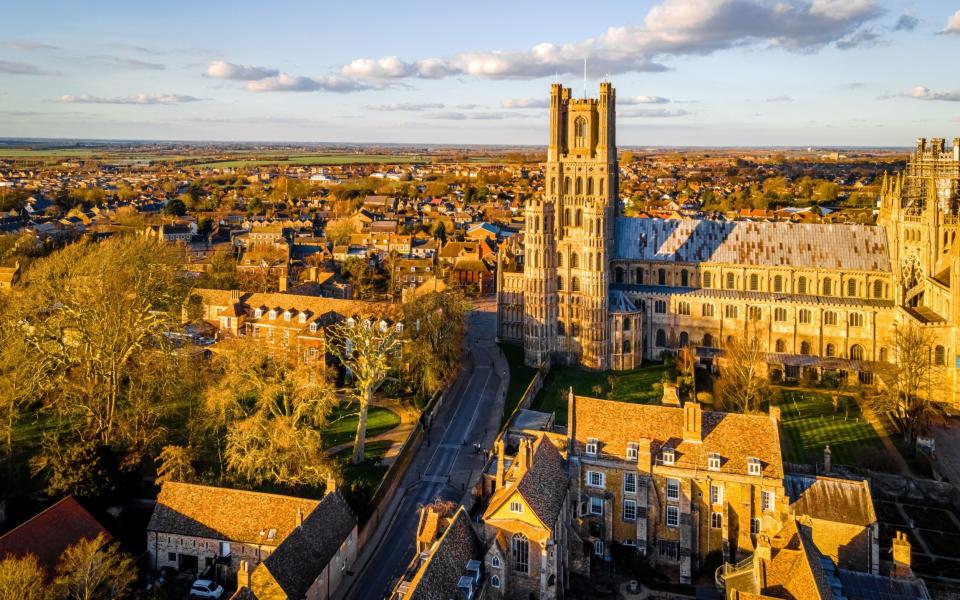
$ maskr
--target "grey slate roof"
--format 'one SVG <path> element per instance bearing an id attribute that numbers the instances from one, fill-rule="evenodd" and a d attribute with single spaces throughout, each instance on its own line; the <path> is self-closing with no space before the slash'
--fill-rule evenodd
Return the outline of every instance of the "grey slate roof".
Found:
<path id="1" fill-rule="evenodd" d="M 546 437 L 542 437 L 534 451 L 532 463 L 517 485 L 517 490 L 547 527 L 552 527 L 557 521 L 565 499 L 568 480 L 561 455 L 557 449 Z"/>
<path id="2" fill-rule="evenodd" d="M 325 495 L 316 507 L 304 520 L 301 526 L 294 530 L 263 563 L 289 598 L 302 598 L 348 536 L 356 525 L 357 521 L 346 501 L 338 491 Z"/>
<path id="3" fill-rule="evenodd" d="M 696 263 L 705 262 L 754 266 L 838 269 L 853 271 L 887 272 L 891 268 L 884 229 L 877 226 L 849 224 L 802 224 L 786 222 L 718 221 L 704 220 L 672 220 L 619 217 L 616 221 L 614 259 Z"/>
<path id="4" fill-rule="evenodd" d="M 448 600 L 461 597 L 458 588 L 459 579 L 463 575 L 468 561 L 472 559 L 483 559 L 483 548 L 471 524 L 465 509 L 461 506 L 457 511 L 448 527 L 426 561 L 419 569 L 412 582 L 411 588 L 406 596 L 407 600 Z"/>

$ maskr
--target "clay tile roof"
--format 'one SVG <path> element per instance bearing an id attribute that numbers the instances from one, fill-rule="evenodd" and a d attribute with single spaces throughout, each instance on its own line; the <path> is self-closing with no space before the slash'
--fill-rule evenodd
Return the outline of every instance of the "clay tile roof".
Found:
<path id="1" fill-rule="evenodd" d="M 162 487 L 147 529 L 151 531 L 270 546 L 277 546 L 293 532 L 298 523 L 298 516 L 307 516 L 317 507 L 318 501 L 287 496 L 176 482 L 165 482 Z M 273 539 L 268 539 L 274 529 Z"/>
<path id="2" fill-rule="evenodd" d="M 748 474 L 748 459 L 752 457 L 761 460 L 762 476 L 782 478 L 783 470 L 778 427 L 768 416 L 706 411 L 702 411 L 702 443 L 683 441 L 683 409 L 675 407 L 635 404 L 577 396 L 575 402 L 575 442 L 581 454 L 589 437 L 600 441 L 599 451 L 604 457 L 624 460 L 628 445 L 644 439 L 651 440 L 651 453 L 656 459 L 664 447 L 674 448 L 675 452 L 675 465 L 682 468 L 706 470 L 709 453 L 718 453 L 721 459 L 720 472 Z"/>
<path id="3" fill-rule="evenodd" d="M 357 524 L 357 520 L 343 496 L 338 491 L 326 495 L 304 520 L 302 525 L 294 530 L 261 565 L 270 572 L 274 580 L 283 590 L 289 598 L 303 598 L 313 583 Z"/>
<path id="4" fill-rule="evenodd" d="M 877 522 L 869 486 L 865 480 L 854 480 L 794 474 L 789 474 L 784 477 L 784 487 L 790 499 L 792 508 L 797 515 L 805 515 L 821 520 L 858 525 L 866 527 Z"/>
<path id="5" fill-rule="evenodd" d="M 53 574 L 60 556 L 70 546 L 83 539 L 94 539 L 102 532 L 108 539 L 112 539 L 110 535 L 94 517 L 80 505 L 74 497 L 68 496 L 30 519 L 0 538 L 0 560 L 7 555 L 23 556 L 29 554 L 34 554 L 49 576 Z"/>
<path id="6" fill-rule="evenodd" d="M 460 506 L 448 527 L 417 572 L 411 582 L 408 592 L 404 597 L 408 600 L 448 600 L 452 598 L 459 598 L 458 584 L 460 577 L 466 574 L 465 567 L 470 559 L 480 560 L 483 556 L 483 548 L 474 530 L 464 507 Z"/>
<path id="7" fill-rule="evenodd" d="M 555 446 L 542 436 L 533 453 L 532 464 L 517 484 L 516 488 L 546 527 L 551 527 L 556 523 L 565 500 L 568 480 L 561 455 Z"/>
<path id="8" fill-rule="evenodd" d="M 771 558 L 766 567 L 766 579 L 763 594 L 779 598 L 789 598 L 795 600 L 832 600 L 834 597 L 822 565 L 821 556 L 812 542 L 801 532 L 795 520 L 791 519 L 771 541 Z"/>

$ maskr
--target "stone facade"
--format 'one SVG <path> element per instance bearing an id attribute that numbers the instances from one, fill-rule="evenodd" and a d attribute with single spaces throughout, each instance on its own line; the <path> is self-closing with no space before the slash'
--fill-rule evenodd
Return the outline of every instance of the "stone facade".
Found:
<path id="1" fill-rule="evenodd" d="M 527 201 L 522 247 L 505 244 L 498 274 L 498 337 L 523 346 L 527 365 L 538 366 L 548 360 L 598 370 L 635 368 L 643 358 L 656 359 L 683 346 L 695 347 L 703 363 L 710 364 L 727 341 L 749 336 L 759 338 L 771 370 L 790 380 L 832 372 L 841 377 L 870 384 L 883 365 L 896 359 L 896 328 L 909 323 L 927 329 L 933 341 L 930 358 L 950 387 L 941 396 L 952 404 L 960 403 L 960 369 L 956 369 L 960 326 L 960 245 L 955 240 L 960 221 L 960 137 L 949 150 L 943 139 L 920 140 L 905 172 L 883 180 L 878 225 L 807 224 L 784 222 L 636 219 L 618 215 L 618 172 L 615 141 L 615 91 L 604 82 L 598 99 L 573 100 L 568 89 L 555 84 L 551 90 L 550 127 L 544 193 Z"/>

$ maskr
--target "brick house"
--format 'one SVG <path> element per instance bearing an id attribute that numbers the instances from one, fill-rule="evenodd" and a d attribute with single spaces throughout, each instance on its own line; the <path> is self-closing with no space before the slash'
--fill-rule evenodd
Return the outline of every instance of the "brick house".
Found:
<path id="1" fill-rule="evenodd" d="M 704 563 L 734 562 L 754 550 L 759 533 L 779 531 L 787 513 L 777 410 L 771 408 L 771 416 L 702 411 L 696 402 L 688 402 L 682 407 L 628 404 L 573 395 L 572 390 L 568 398 L 569 459 L 575 497 L 582 499 L 576 521 L 581 536 L 592 543 L 595 556 L 607 558 L 613 542 L 634 547 L 668 569 L 676 569 L 680 582 L 690 583 Z"/>

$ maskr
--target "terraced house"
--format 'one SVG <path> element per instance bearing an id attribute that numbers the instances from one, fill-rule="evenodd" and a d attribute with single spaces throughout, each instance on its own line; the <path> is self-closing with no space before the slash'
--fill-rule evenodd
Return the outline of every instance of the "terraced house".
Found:
<path id="1" fill-rule="evenodd" d="M 627 218 L 620 212 L 614 88 L 605 81 L 597 99 L 573 99 L 569 89 L 556 84 L 551 88 L 549 137 L 543 194 L 527 201 L 522 247 L 505 248 L 498 273 L 498 339 L 523 345 L 526 364 L 537 367 L 547 360 L 597 370 L 628 369 L 684 346 L 695 347 L 703 362 L 710 363 L 728 341 L 750 338 L 758 340 L 771 370 L 788 379 L 831 373 L 868 384 L 897 356 L 897 327 L 920 327 L 931 336 L 929 362 L 942 371 L 949 390 L 939 395 L 951 403 L 960 402 L 956 340 L 960 331 L 960 243 L 955 239 L 960 222 L 960 137 L 948 148 L 944 139 L 919 140 L 905 172 L 883 179 L 877 225 Z"/>
<path id="2" fill-rule="evenodd" d="M 680 407 L 630 404 L 573 395 L 572 389 L 568 399 L 568 451 L 574 498 L 580 499 L 576 523 L 580 537 L 591 543 L 596 557 L 609 557 L 612 543 L 633 547 L 668 570 L 673 570 L 680 582 L 689 583 L 702 569 L 736 561 L 755 550 L 758 534 L 779 532 L 789 507 L 784 490 L 777 408 L 769 416 L 703 411 L 695 401 Z"/>

